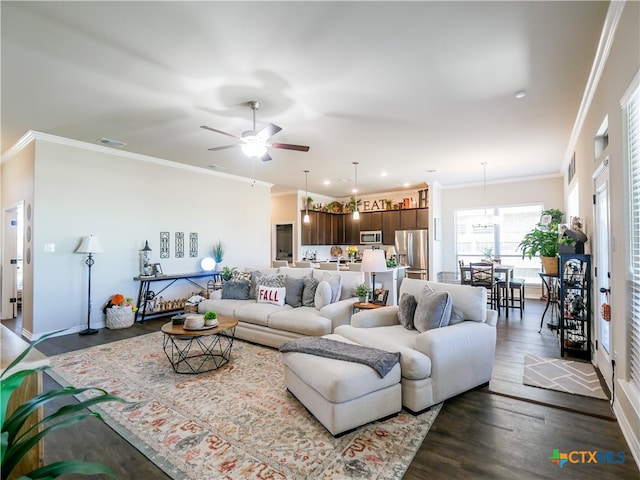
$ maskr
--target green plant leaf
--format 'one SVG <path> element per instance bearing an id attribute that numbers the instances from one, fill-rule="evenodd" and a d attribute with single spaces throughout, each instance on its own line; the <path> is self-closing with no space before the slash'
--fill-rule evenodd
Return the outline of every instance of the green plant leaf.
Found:
<path id="1" fill-rule="evenodd" d="M 68 473 L 75 473 L 87 475 L 102 474 L 108 475 L 112 478 L 117 479 L 116 473 L 108 466 L 100 463 L 90 462 L 85 462 L 78 460 L 66 460 L 57 462 L 44 466 L 33 471 L 21 478 L 37 480 L 53 479 Z"/>

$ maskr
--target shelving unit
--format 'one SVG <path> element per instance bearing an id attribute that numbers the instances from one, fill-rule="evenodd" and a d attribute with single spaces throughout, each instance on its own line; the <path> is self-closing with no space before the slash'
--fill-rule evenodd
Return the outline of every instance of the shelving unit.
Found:
<path id="1" fill-rule="evenodd" d="M 591 256 L 584 254 L 562 254 L 560 258 L 559 280 L 560 284 L 560 341 L 561 355 L 563 358 L 565 354 L 590 360 L 591 354 Z"/>

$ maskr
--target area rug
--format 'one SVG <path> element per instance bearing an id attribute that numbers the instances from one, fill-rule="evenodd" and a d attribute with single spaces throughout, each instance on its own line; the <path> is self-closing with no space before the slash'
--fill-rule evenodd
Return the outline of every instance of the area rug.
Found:
<path id="1" fill-rule="evenodd" d="M 608 399 L 601 386 L 600 381 L 594 367 L 591 363 L 574 361 L 562 359 L 530 355 L 525 355 L 525 359 L 523 379 L 523 384 L 558 391 L 603 399 Z"/>
<path id="2" fill-rule="evenodd" d="M 162 333 L 158 332 L 52 357 L 53 378 L 64 385 L 83 386 L 98 386 L 134 402 L 130 404 L 112 403 L 102 404 L 98 410 L 110 426 L 173 478 L 183 480 L 222 478 L 227 479 L 401 479 L 441 408 L 441 404 L 418 416 L 402 411 L 397 417 L 365 425 L 336 440 L 284 387 L 281 355 L 277 350 L 235 340 L 230 363 L 216 371 L 194 375 L 182 375 L 174 373 L 162 349 Z"/>

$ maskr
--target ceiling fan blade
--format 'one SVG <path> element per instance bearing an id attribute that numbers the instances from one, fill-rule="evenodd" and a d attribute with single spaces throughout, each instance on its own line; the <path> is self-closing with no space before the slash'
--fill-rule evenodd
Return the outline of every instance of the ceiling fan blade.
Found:
<path id="1" fill-rule="evenodd" d="M 265 152 L 263 156 L 259 158 L 264 162 L 271 161 L 272 159 L 272 158 L 269 154 Z"/>
<path id="2" fill-rule="evenodd" d="M 271 143 L 269 146 L 276 148 L 286 149 L 299 151 L 308 152 L 310 148 L 309 146 L 296 145 L 280 143 Z"/>
<path id="3" fill-rule="evenodd" d="M 277 133 L 282 130 L 282 128 L 274 124 L 269 124 L 264 128 L 257 133 L 256 137 L 266 142 L 269 138 Z"/>
<path id="4" fill-rule="evenodd" d="M 217 147 L 207 149 L 210 151 L 215 151 L 222 150 L 226 149 L 233 148 L 240 146 L 239 144 L 234 144 L 236 145 L 228 145 Z"/>
<path id="5" fill-rule="evenodd" d="M 218 133 L 229 136 L 235 138 L 241 138 L 236 135 L 219 130 L 206 126 L 201 126 L 201 128 L 205 129 Z"/>

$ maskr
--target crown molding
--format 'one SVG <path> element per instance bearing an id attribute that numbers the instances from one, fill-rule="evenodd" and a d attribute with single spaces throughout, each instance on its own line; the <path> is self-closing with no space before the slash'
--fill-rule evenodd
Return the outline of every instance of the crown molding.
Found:
<path id="1" fill-rule="evenodd" d="M 224 178 L 269 188 L 274 184 L 258 180 L 217 171 L 201 167 L 181 163 L 119 149 L 58 136 L 37 131 L 29 130 L 11 147 L 2 155 L 1 160 L 2 164 L 10 159 L 33 141 L 43 141 L 71 147 L 120 157 L 132 160 L 155 164 L 177 169 Z"/>
<path id="2" fill-rule="evenodd" d="M 573 128 L 561 167 L 561 171 L 565 171 L 571 160 L 578 139 L 604 70 L 614 39 L 616 30 L 627 0 L 615 0 L 610 2 L 593 63 Z"/>

